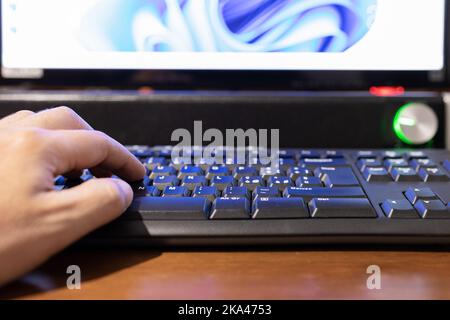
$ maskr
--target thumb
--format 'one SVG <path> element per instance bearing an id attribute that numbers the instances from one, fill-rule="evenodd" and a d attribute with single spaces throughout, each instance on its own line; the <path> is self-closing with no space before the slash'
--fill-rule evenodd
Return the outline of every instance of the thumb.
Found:
<path id="1" fill-rule="evenodd" d="M 61 234 L 64 234 L 65 245 L 77 240 L 90 232 L 120 216 L 131 204 L 133 197 L 133 192 L 129 184 L 122 180 L 109 178 L 102 179 L 92 179 L 78 186 L 65 190 L 52 192 L 52 208 L 51 221 L 58 221 L 58 228 L 62 227 Z"/>

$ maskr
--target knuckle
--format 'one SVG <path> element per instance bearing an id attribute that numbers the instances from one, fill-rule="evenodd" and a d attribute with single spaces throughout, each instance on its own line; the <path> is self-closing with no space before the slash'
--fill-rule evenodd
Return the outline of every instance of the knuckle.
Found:
<path id="1" fill-rule="evenodd" d="M 43 137 L 42 130 L 35 128 L 26 128 L 16 132 L 13 134 L 13 138 L 12 140 L 15 145 L 20 147 L 24 147 L 28 149 L 35 148 L 43 145 L 44 140 Z"/>
<path id="2" fill-rule="evenodd" d="M 24 117 L 29 116 L 35 114 L 33 111 L 27 110 L 21 110 L 15 113 L 15 115 L 19 117 Z"/>
<path id="3" fill-rule="evenodd" d="M 78 117 L 78 114 L 71 108 L 67 106 L 60 106 L 53 109 L 53 111 L 57 113 L 62 117 L 64 118 L 73 119 Z"/>

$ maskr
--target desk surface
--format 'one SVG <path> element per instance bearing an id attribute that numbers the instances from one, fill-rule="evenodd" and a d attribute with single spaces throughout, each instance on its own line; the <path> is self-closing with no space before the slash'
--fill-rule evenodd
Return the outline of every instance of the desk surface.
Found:
<path id="1" fill-rule="evenodd" d="M 68 250 L 53 258 L 43 266 L 14 283 L 0 290 L 0 298 L 53 299 L 336 299 L 396 299 L 400 298 L 429 299 L 450 299 L 450 252 L 371 251 L 276 251 L 272 252 L 254 251 L 242 252 L 220 251 L 210 252 L 194 251 L 161 252 L 146 250 L 90 250 L 78 248 Z M 66 267 L 76 264 L 81 267 L 82 285 L 81 290 L 67 290 L 66 285 Z M 381 269 L 381 290 L 368 290 L 366 284 L 368 276 L 366 270 L 369 265 L 378 265 Z"/>

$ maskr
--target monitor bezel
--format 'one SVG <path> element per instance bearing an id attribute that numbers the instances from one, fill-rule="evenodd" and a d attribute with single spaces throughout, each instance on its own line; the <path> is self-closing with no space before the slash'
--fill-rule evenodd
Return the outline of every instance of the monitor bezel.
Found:
<path id="1" fill-rule="evenodd" d="M 84 87 L 89 86 L 115 88 L 128 88 L 149 87 L 159 89 L 208 89 L 233 90 L 364 90 L 373 86 L 402 86 L 406 88 L 435 89 L 443 89 L 450 86 L 449 50 L 450 22 L 450 5 L 445 0 L 444 60 L 444 69 L 439 71 L 398 71 L 384 70 L 370 71 L 366 70 L 352 71 L 315 70 L 285 71 L 218 70 L 133 70 L 85 69 L 45 69 L 43 77 L 38 79 L 13 79 L 0 77 L 0 85 L 11 85 L 26 84 L 38 86 L 73 87 Z M 1 26 L 0 26 L 0 53 L 2 49 Z M 0 7 L 0 22 L 1 18 L 1 5 Z"/>

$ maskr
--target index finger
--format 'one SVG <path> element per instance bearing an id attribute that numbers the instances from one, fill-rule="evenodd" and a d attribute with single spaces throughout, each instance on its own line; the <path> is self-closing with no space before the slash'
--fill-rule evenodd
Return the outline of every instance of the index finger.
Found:
<path id="1" fill-rule="evenodd" d="M 108 170 L 127 181 L 137 181 L 143 179 L 146 172 L 144 167 L 139 160 L 128 151 L 125 147 L 115 140 L 102 132 L 97 131 L 75 130 L 56 130 L 49 131 L 51 150 L 48 155 L 53 166 L 54 175 L 63 174 L 74 170 L 78 170 L 100 166 L 104 169 Z"/>

